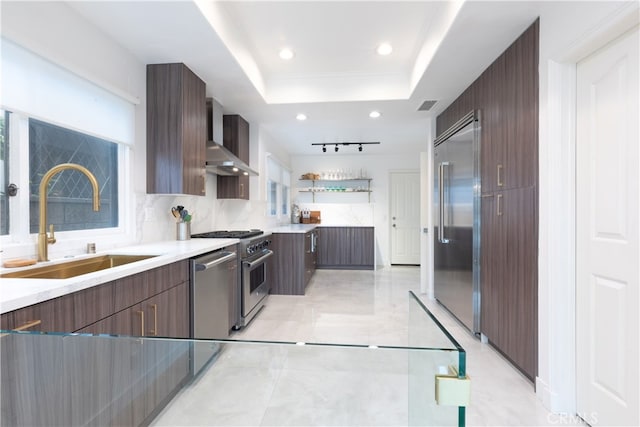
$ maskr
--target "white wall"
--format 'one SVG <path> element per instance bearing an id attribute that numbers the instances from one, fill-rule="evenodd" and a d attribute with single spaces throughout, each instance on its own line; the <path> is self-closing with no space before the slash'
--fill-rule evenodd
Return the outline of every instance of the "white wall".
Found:
<path id="1" fill-rule="evenodd" d="M 135 107 L 135 143 L 128 155 L 129 173 L 121 197 L 124 203 L 124 214 L 120 219 L 123 226 L 122 232 L 96 239 L 81 232 L 60 233 L 57 244 L 50 245 L 49 254 L 51 259 L 85 252 L 87 240 L 95 241 L 98 251 L 136 243 L 175 239 L 175 224 L 170 212 L 171 206 L 184 205 L 193 215 L 192 232 L 203 232 L 218 228 L 267 228 L 272 222 L 265 216 L 266 206 L 263 179 L 263 160 L 265 152 L 276 153 L 280 160 L 288 164 L 289 160 L 278 145 L 260 130 L 259 124 L 251 124 L 251 166 L 260 173 L 260 177 L 251 178 L 251 201 L 216 200 L 216 175 L 207 174 L 205 196 L 146 195 L 146 66 L 127 50 L 104 35 L 63 2 L 2 2 L 1 30 L 3 36 L 133 103 Z M 31 257 L 36 255 L 36 238 L 33 234 L 27 241 L 3 245 L 2 258 Z"/>
<path id="2" fill-rule="evenodd" d="M 385 266 L 390 265 L 389 210 L 389 189 L 390 173 L 393 171 L 420 170 L 420 156 L 418 152 L 392 155 L 370 155 L 365 152 L 353 154 L 337 154 L 329 150 L 325 153 L 320 152 L 316 155 L 294 155 L 291 160 L 293 165 L 292 178 L 292 201 L 302 207 L 321 211 L 322 225 L 366 225 L 375 227 L 376 239 L 376 261 L 378 265 Z M 322 202 L 313 204 L 310 193 L 298 193 L 295 189 L 299 187 L 309 187 L 309 182 L 299 181 L 300 176 L 309 172 L 318 173 L 337 169 L 357 171 L 364 168 L 371 179 L 371 202 L 369 203 L 367 193 L 350 194 L 344 193 L 318 195 L 315 202 Z M 425 148 L 430 131 L 425 128 Z M 346 147 L 342 150 L 354 149 Z"/>
<path id="3" fill-rule="evenodd" d="M 596 37 L 603 43 L 611 37 L 602 34 L 619 27 L 626 15 L 634 15 L 637 23 L 637 2 L 550 2 L 543 4 L 540 21 L 540 51 L 539 68 L 540 84 L 539 175 L 539 277 L 538 281 L 539 333 L 539 372 L 536 381 L 536 391 L 543 404 L 553 411 L 574 414 L 576 410 L 575 391 L 575 243 L 574 237 L 575 221 L 575 144 L 574 140 L 575 112 L 575 63 L 596 46 L 590 41 Z"/>

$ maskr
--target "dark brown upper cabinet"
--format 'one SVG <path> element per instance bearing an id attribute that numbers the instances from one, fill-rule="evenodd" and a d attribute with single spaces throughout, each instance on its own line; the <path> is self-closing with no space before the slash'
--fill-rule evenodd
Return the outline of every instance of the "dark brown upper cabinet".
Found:
<path id="1" fill-rule="evenodd" d="M 223 145 L 241 160 L 248 165 L 249 163 L 249 138 L 250 132 L 249 123 L 239 115 L 223 115 Z M 249 200 L 249 176 L 217 176 L 217 199 L 242 199 Z"/>
<path id="2" fill-rule="evenodd" d="M 476 81 L 437 118 L 437 134 L 442 133 L 471 110 L 480 110 L 481 132 L 481 177 L 483 194 L 523 187 L 536 186 L 538 178 L 538 102 L 539 80 L 538 76 L 539 36 L 539 21 L 536 21 L 503 53 L 481 74 Z"/>
<path id="3" fill-rule="evenodd" d="M 147 193 L 205 195 L 205 156 L 207 132 L 206 111 L 206 87 L 204 82 L 186 66 L 181 63 L 147 65 Z"/>

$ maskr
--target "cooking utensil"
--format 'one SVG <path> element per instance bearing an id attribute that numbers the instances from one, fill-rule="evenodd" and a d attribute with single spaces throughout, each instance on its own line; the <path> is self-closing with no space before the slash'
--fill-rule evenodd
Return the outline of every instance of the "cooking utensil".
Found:
<path id="1" fill-rule="evenodd" d="M 172 207 L 171 210 L 172 215 L 177 219 L 179 220 L 181 218 L 180 213 L 175 207 Z"/>

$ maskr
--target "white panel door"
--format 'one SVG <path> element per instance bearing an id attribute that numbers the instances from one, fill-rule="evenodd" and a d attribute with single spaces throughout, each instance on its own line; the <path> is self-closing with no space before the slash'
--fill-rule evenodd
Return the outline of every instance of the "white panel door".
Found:
<path id="1" fill-rule="evenodd" d="M 392 172 L 391 177 L 390 191 L 391 237 L 391 264 L 420 265 L 420 172 Z"/>
<path id="2" fill-rule="evenodd" d="M 639 201 L 640 179 L 638 68 L 639 35 L 637 27 L 580 62 L 577 68 L 577 160 L 576 277 L 577 413 L 591 425 L 640 425 L 639 406 L 639 343 L 640 221 Z"/>

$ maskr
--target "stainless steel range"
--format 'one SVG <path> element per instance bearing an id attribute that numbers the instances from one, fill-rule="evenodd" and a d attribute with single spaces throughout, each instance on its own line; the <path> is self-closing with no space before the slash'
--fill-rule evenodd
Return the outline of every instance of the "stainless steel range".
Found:
<path id="1" fill-rule="evenodd" d="M 191 238 L 236 238 L 240 239 L 238 250 L 241 268 L 239 284 L 238 288 L 236 310 L 238 314 L 237 321 L 235 325 L 237 329 L 246 326 L 255 316 L 265 304 L 270 288 L 267 272 L 269 267 L 269 259 L 274 253 L 268 248 L 271 244 L 271 233 L 253 229 L 249 230 L 217 231 L 192 235 Z"/>

